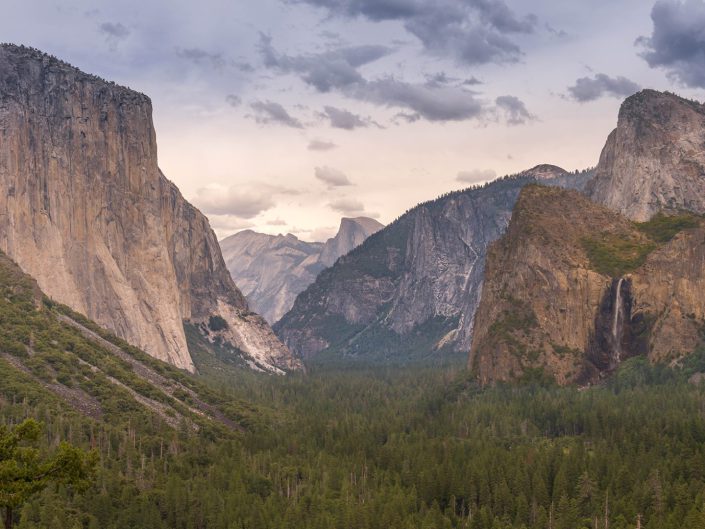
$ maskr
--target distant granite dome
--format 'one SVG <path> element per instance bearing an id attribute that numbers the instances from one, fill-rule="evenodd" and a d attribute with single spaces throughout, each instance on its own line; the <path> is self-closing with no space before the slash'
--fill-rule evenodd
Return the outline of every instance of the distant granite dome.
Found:
<path id="1" fill-rule="evenodd" d="M 235 282 L 247 298 L 252 308 L 262 315 L 271 323 L 278 321 L 292 307 L 297 295 L 312 283 L 320 271 L 333 264 L 337 259 L 362 243 L 368 237 L 384 226 L 372 218 L 361 217 L 357 218 L 342 218 L 338 234 L 324 243 L 312 243 L 301 241 L 292 234 L 272 236 L 245 230 L 220 241 L 226 264 Z"/>
<path id="2" fill-rule="evenodd" d="M 8 44 L 0 46 L 0 187 L 0 248 L 34 278 L 48 295 L 82 313 L 152 355 L 189 371 L 195 369 L 186 341 L 184 321 L 205 329 L 210 318 L 218 316 L 227 322 L 227 329 L 218 336 L 232 345 L 232 350 L 259 368 L 276 372 L 301 366 L 261 318 L 250 313 L 246 303 L 226 269 L 217 241 L 205 217 L 183 198 L 178 189 L 159 171 L 151 101 L 144 95 L 84 73 L 66 63 L 30 48 Z"/>
<path id="3" fill-rule="evenodd" d="M 322 265 L 326 267 L 332 266 L 338 259 L 360 245 L 371 235 L 377 232 L 385 226 L 372 218 L 362 217 L 355 218 L 342 218 L 338 232 L 334 238 L 328 239 L 324 245 L 319 259 Z"/>
<path id="4" fill-rule="evenodd" d="M 587 192 L 592 199 L 634 220 L 645 221 L 661 210 L 679 211 L 684 210 L 705 214 L 705 110 L 705 106 L 697 102 L 684 99 L 673 94 L 646 89 L 624 100 L 620 110 L 617 127 L 610 135 L 600 157 L 594 180 L 588 185 Z"/>

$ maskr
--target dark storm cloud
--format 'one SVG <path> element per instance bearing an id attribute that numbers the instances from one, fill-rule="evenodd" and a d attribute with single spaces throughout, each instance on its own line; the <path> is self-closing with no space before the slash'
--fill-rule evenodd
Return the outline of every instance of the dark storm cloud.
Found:
<path id="1" fill-rule="evenodd" d="M 346 130 L 353 130 L 357 128 L 363 128 L 368 127 L 374 123 L 371 120 L 346 110 L 330 106 L 325 106 L 321 116 L 329 120 L 331 127 Z"/>
<path id="2" fill-rule="evenodd" d="M 662 1 L 657 1 L 652 10 L 653 31 L 651 37 L 640 37 L 636 43 L 644 48 L 641 55 L 652 68 L 664 68 L 671 78 L 689 87 L 705 88 L 705 4 L 702 0 Z"/>
<path id="3" fill-rule="evenodd" d="M 362 17 L 374 21 L 398 20 L 402 23 L 407 31 L 417 37 L 428 51 L 437 55 L 454 57 L 457 61 L 466 64 L 482 64 L 492 62 L 516 62 L 521 55 L 520 47 L 511 39 L 515 35 L 535 32 L 538 19 L 533 15 L 519 16 L 501 0 L 467 0 L 463 1 L 445 0 L 434 2 L 422 0 L 293 0 L 298 3 L 303 3 L 327 9 L 331 14 L 344 17 Z"/>
<path id="4" fill-rule="evenodd" d="M 295 73 L 305 82 L 314 87 L 320 92 L 327 92 L 334 88 L 341 88 L 364 81 L 358 70 L 361 66 L 375 61 L 391 53 L 392 49 L 385 46 L 366 45 L 360 46 L 343 47 L 317 54 L 290 56 L 278 53 L 272 45 L 271 38 L 261 34 L 259 50 L 267 67 L 276 69 L 283 73 Z"/>
<path id="5" fill-rule="evenodd" d="M 176 53 L 178 57 L 187 60 L 196 64 L 209 64 L 215 68 L 221 68 L 225 66 L 226 62 L 220 53 L 210 53 L 205 50 L 198 48 L 188 48 L 186 49 L 178 49 Z"/>
<path id="6" fill-rule="evenodd" d="M 575 85 L 568 88 L 569 96 L 579 102 L 587 102 L 596 100 L 604 96 L 608 96 L 620 98 L 632 95 L 640 89 L 639 85 L 623 76 L 611 77 L 605 74 L 597 74 L 591 78 L 587 77 L 581 78 L 576 81 Z"/>
<path id="7" fill-rule="evenodd" d="M 498 111 L 503 114 L 508 125 L 518 125 L 525 124 L 536 119 L 536 116 L 532 115 L 527 109 L 523 101 L 514 96 L 499 96 L 495 101 Z"/>
<path id="8" fill-rule="evenodd" d="M 269 100 L 265 101 L 257 101 L 249 105 L 255 113 L 254 118 L 257 123 L 266 124 L 277 124 L 293 128 L 304 129 L 303 124 L 297 119 L 290 115 L 286 109 L 281 104 Z"/>
<path id="9" fill-rule="evenodd" d="M 130 31 L 127 27 L 120 23 L 104 22 L 99 27 L 101 32 L 110 38 L 114 39 L 121 40 L 130 35 Z"/>

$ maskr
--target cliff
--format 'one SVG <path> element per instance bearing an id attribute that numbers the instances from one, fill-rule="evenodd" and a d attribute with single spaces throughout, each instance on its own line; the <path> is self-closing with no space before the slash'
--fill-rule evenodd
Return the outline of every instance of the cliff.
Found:
<path id="1" fill-rule="evenodd" d="M 610 135 L 600 157 L 594 179 L 588 186 L 586 191 L 593 200 L 638 221 L 647 221 L 656 213 L 663 210 L 675 212 L 682 210 L 705 213 L 705 105 L 681 98 L 673 94 L 645 90 L 626 99 L 620 109 L 617 127 Z"/>
<path id="2" fill-rule="evenodd" d="M 176 187 L 159 171 L 151 102 L 146 96 L 91 76 L 38 51 L 11 45 L 0 46 L 0 184 L 5 191 L 0 198 L 0 248 L 34 278 L 48 295 L 82 313 L 156 357 L 188 370 L 194 371 L 183 328 L 184 320 L 205 329 L 211 317 L 220 316 L 227 322 L 220 335 L 261 368 L 272 370 L 293 369 L 299 366 L 261 318 L 249 312 L 245 299 L 235 286 L 225 266 L 217 241 L 205 217 L 184 199 Z"/>
<path id="3" fill-rule="evenodd" d="M 332 265 L 339 258 L 361 244 L 368 237 L 384 226 L 373 219 L 360 217 L 358 218 L 343 218 L 337 235 L 323 243 L 301 241 L 292 234 L 272 236 L 245 230 L 220 241 L 226 264 L 236 284 L 246 296 L 251 307 L 272 323 L 278 321 L 293 305 L 297 295 L 306 289 L 313 282 L 320 271 Z"/>
<path id="4" fill-rule="evenodd" d="M 693 215 L 659 216 L 648 222 L 635 223 L 573 191 L 530 185 L 522 191 L 506 234 L 492 246 L 488 254 L 482 299 L 476 317 L 475 336 L 468 362 L 482 383 L 513 380 L 539 370 L 562 384 L 591 382 L 616 368 L 624 359 L 637 355 L 646 355 L 653 361 L 670 361 L 690 353 L 700 343 L 705 313 L 705 254 L 701 242 L 705 234 L 701 218 Z"/>
<path id="5" fill-rule="evenodd" d="M 514 204 L 522 187 L 538 179 L 551 184 L 556 174 L 570 182 L 572 176 L 557 168 L 548 170 L 544 167 L 534 175 L 531 170 L 523 174 L 498 180 L 483 187 L 450 193 L 436 200 L 419 205 L 368 239 L 359 247 L 341 258 L 330 268 L 322 272 L 308 289 L 298 296 L 292 309 L 275 326 L 275 331 L 294 352 L 305 357 L 312 357 L 324 351 L 334 355 L 359 356 L 377 361 L 393 357 L 403 360 L 469 350 L 472 336 L 472 323 L 480 296 L 487 246 L 503 233 L 509 221 Z"/>

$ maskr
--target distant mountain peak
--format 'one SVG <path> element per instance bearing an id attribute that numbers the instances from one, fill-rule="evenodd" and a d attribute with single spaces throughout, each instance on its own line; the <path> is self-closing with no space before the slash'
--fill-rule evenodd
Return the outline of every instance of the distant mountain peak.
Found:
<path id="1" fill-rule="evenodd" d="M 523 175 L 530 176 L 538 180 L 546 180 L 564 176 L 570 173 L 558 166 L 550 164 L 541 164 L 523 172 Z"/>
<path id="2" fill-rule="evenodd" d="M 284 235 L 269 235 L 247 230 L 238 233 L 220 241 L 227 267 L 236 283 L 248 299 L 251 306 L 271 323 L 278 321 L 292 306 L 297 295 L 312 283 L 320 271 L 331 265 L 340 257 L 361 244 L 367 237 L 383 228 L 382 224 L 373 219 L 365 217 L 345 218 L 341 219 L 338 233 L 324 243 L 303 241 L 291 233 Z"/>

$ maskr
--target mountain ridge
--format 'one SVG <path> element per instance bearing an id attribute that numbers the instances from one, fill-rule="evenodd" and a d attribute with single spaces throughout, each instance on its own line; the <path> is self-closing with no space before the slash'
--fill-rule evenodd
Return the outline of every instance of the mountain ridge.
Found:
<path id="1" fill-rule="evenodd" d="M 484 252 L 488 244 L 500 236 L 509 221 L 512 207 L 521 187 L 536 180 L 535 176 L 521 173 L 485 185 L 453 192 L 415 206 L 321 274 L 309 288 L 298 296 L 293 308 L 274 327 L 275 331 L 296 354 L 310 359 L 326 349 L 334 355 L 383 359 L 434 355 L 439 349 L 447 352 L 469 350 L 472 333 L 472 321 L 481 289 Z M 562 178 L 586 181 L 590 172 L 572 174 L 557 168 Z"/>

